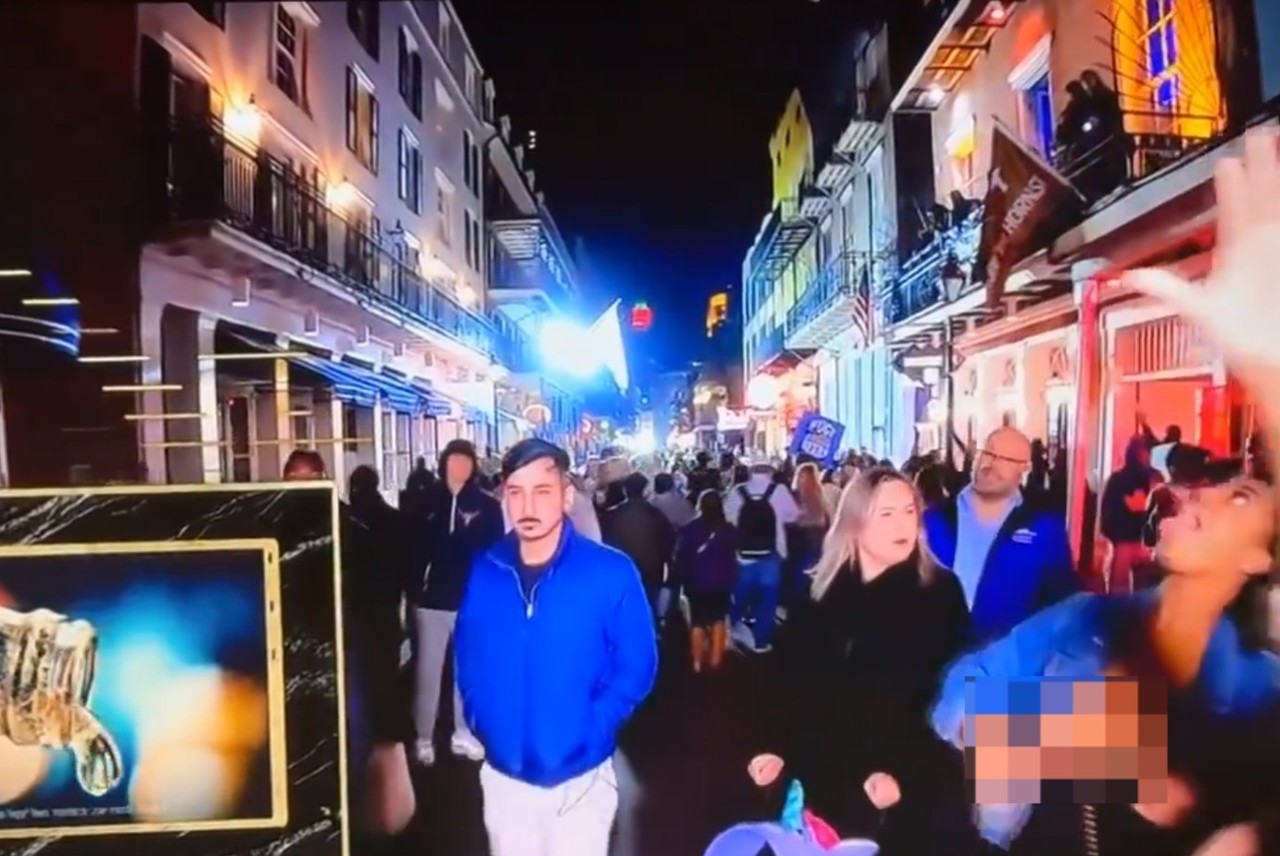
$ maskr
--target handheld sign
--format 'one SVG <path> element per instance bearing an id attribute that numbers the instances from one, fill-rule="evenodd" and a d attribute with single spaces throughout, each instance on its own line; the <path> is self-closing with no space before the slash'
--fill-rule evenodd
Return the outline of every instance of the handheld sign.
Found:
<path id="1" fill-rule="evenodd" d="M 826 466 L 833 466 L 845 429 L 845 425 L 822 416 L 814 412 L 809 412 L 802 417 L 793 436 L 790 451 L 792 455 L 805 454 L 810 455 Z"/>

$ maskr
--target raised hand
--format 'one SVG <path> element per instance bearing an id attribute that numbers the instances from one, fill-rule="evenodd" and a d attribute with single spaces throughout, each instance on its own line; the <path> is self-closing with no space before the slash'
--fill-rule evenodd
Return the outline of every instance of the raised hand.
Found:
<path id="1" fill-rule="evenodd" d="M 752 759 L 748 767 L 748 772 L 753 782 L 760 787 L 766 787 L 777 781 L 785 766 L 783 759 L 775 754 L 766 753 L 757 756 Z"/>
<path id="2" fill-rule="evenodd" d="M 901 798 L 900 787 L 895 778 L 888 773 L 877 772 L 871 774 L 864 783 L 864 790 L 872 804 L 878 809 L 885 810 L 897 804 Z"/>
<path id="3" fill-rule="evenodd" d="M 1225 158 L 1218 163 L 1215 176 L 1218 240 L 1212 272 L 1205 283 L 1196 285 L 1166 270 L 1135 270 L 1124 276 L 1124 282 L 1165 302 L 1202 328 L 1211 337 L 1237 371 L 1280 371 L 1280 300 L 1275 299 L 1280 291 L 1280 134 L 1274 126 L 1250 131 L 1243 139 L 1243 158 Z"/>

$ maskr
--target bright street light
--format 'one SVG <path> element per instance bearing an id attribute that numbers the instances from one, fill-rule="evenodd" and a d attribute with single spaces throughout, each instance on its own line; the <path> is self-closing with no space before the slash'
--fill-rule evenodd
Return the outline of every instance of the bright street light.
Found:
<path id="1" fill-rule="evenodd" d="M 550 367 L 581 378 L 591 377 L 600 367 L 599 358 L 592 355 L 594 349 L 587 331 L 576 325 L 564 320 L 550 320 L 543 324 L 540 335 L 539 343 L 544 358 Z"/>

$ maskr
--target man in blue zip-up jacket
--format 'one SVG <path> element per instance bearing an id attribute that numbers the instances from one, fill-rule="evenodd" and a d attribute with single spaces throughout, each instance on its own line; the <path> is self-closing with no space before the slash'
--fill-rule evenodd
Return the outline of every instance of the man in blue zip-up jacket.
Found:
<path id="1" fill-rule="evenodd" d="M 926 512 L 924 523 L 928 544 L 939 563 L 951 570 L 961 583 L 971 612 L 971 637 L 976 644 L 1000 637 L 1042 608 L 1055 603 L 1078 590 L 1065 524 L 1060 515 L 1044 511 L 1023 500 L 1020 485 L 1030 463 L 1030 442 L 1016 429 L 1007 426 L 992 433 L 977 458 L 972 483 L 945 505 Z"/>
<path id="2" fill-rule="evenodd" d="M 503 459 L 503 503 L 514 530 L 475 562 L 459 614 L 455 638 L 456 670 L 467 723 L 484 746 L 487 759 L 481 770 L 485 822 L 494 855 L 605 856 L 619 798 L 612 760 L 619 731 L 652 689 L 657 670 L 657 647 L 651 612 L 637 569 L 628 556 L 579 535 L 567 518 L 574 498 L 567 453 L 553 444 L 532 438 L 516 444 Z"/>

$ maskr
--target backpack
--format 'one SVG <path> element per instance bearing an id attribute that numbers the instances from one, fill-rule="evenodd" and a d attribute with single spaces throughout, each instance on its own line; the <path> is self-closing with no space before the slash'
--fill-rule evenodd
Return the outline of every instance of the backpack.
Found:
<path id="1" fill-rule="evenodd" d="M 762 556 L 771 555 L 777 552 L 777 517 L 771 502 L 772 493 L 779 486 L 773 482 L 761 496 L 752 496 L 744 485 L 737 488 L 743 501 L 738 516 L 737 528 L 739 532 L 739 554 L 746 556 Z"/>

